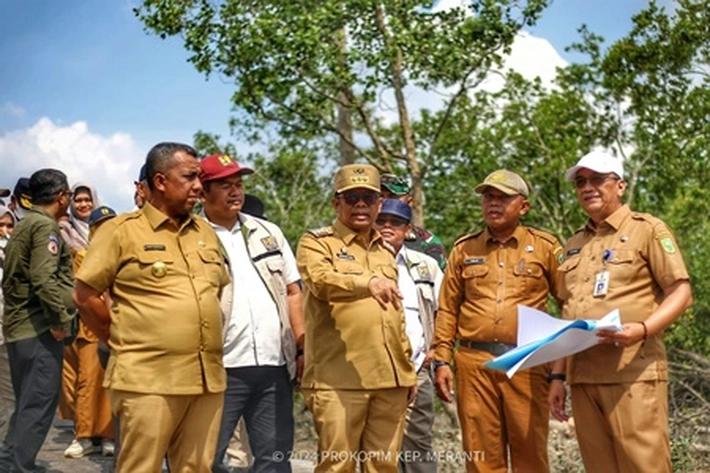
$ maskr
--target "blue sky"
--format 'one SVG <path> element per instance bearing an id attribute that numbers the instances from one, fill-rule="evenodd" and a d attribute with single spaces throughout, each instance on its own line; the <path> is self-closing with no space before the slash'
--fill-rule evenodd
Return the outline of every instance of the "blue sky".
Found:
<path id="1" fill-rule="evenodd" d="M 229 100 L 233 88 L 218 77 L 205 78 L 194 70 L 178 38 L 161 39 L 145 33 L 132 11 L 133 2 L 126 0 L 20 0 L 0 0 L 0 187 L 11 187 L 20 175 L 27 175 L 39 167 L 56 167 L 65 171 L 72 182 L 89 179 L 95 184 L 105 203 L 125 211 L 131 207 L 132 181 L 147 151 L 154 143 L 165 140 L 191 142 L 194 132 L 199 129 L 229 136 L 228 122 L 231 112 Z M 575 30 L 584 23 L 611 41 L 629 31 L 632 16 L 647 4 L 647 0 L 555 0 L 531 34 L 549 41 L 564 60 L 572 61 L 577 58 L 564 52 L 564 48 L 578 37 Z M 535 58 L 544 63 L 548 57 Z"/>

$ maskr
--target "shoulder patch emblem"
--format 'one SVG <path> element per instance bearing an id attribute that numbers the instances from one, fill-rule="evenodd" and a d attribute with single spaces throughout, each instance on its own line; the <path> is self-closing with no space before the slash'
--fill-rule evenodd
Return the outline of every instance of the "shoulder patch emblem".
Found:
<path id="1" fill-rule="evenodd" d="M 421 263 L 421 264 L 417 266 L 417 270 L 419 278 L 426 281 L 430 281 L 432 278 L 431 274 L 428 267 L 423 263 Z"/>
<path id="2" fill-rule="evenodd" d="M 326 226 L 320 228 L 307 230 L 309 231 L 308 232 L 318 238 L 332 235 L 334 234 L 334 230 L 332 226 Z"/>
<path id="3" fill-rule="evenodd" d="M 660 242 L 662 247 L 666 253 L 671 254 L 675 253 L 676 249 L 673 240 L 669 237 L 665 237 L 660 240 Z"/>
<path id="4" fill-rule="evenodd" d="M 278 244 L 272 236 L 268 236 L 268 237 L 261 238 L 261 240 L 260 240 L 265 247 L 267 251 L 274 251 L 278 250 Z"/>
<path id="5" fill-rule="evenodd" d="M 48 251 L 53 255 L 57 255 L 59 250 L 59 238 L 55 235 L 50 235 L 49 237 L 49 241 L 47 247 Z"/>

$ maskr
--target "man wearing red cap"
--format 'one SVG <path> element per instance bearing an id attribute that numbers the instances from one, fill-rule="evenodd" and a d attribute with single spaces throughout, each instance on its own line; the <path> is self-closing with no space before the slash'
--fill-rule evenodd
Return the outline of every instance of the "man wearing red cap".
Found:
<path id="1" fill-rule="evenodd" d="M 204 215 L 215 230 L 227 254 L 233 283 L 222 294 L 222 309 L 224 332 L 224 363 L 227 373 L 227 387 L 217 449 L 212 472 L 225 473 L 229 471 L 223 460 L 237 423 L 243 416 L 248 432 L 250 447 L 254 460 L 251 472 L 290 472 L 289 454 L 293 447 L 294 433 L 292 379 L 299 383 L 303 365 L 303 311 L 298 269 L 292 251 L 281 230 L 274 224 L 241 212 L 245 198 L 242 177 L 254 172 L 251 168 L 243 167 L 227 155 L 211 155 L 200 161 Z"/>
<path id="2" fill-rule="evenodd" d="M 146 159 L 147 180 L 153 197 L 142 209 L 115 217 L 104 224 L 95 237 L 76 276 L 74 299 L 82 317 L 101 340 L 108 341 L 112 351 L 103 385 L 108 388 L 112 411 L 120 420 L 120 450 L 117 462 L 117 473 L 160 472 L 165 454 L 173 472 L 209 473 L 214 455 L 226 384 L 222 358 L 222 338 L 219 293 L 229 280 L 217 237 L 206 221 L 190 213 L 201 194 L 200 169 L 194 148 L 178 143 L 160 143 L 152 148 Z M 109 310 L 101 297 L 107 289 L 113 302 Z"/>

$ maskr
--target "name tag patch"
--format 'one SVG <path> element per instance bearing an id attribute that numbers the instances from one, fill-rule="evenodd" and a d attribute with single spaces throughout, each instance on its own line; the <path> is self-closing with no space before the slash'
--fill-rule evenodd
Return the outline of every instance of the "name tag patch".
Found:
<path id="1" fill-rule="evenodd" d="M 466 265 L 477 265 L 484 264 L 485 262 L 485 258 L 465 258 L 463 264 Z"/>

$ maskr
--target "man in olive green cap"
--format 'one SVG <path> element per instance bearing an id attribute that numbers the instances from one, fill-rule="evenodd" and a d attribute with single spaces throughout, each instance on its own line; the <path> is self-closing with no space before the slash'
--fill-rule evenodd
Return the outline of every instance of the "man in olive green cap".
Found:
<path id="1" fill-rule="evenodd" d="M 356 463 L 362 462 L 362 472 L 397 473 L 398 455 L 402 440 L 406 408 L 415 393 L 416 374 L 411 360 L 411 348 L 405 331 L 397 269 L 393 254 L 373 226 L 381 205 L 379 172 L 372 165 L 352 164 L 341 167 L 335 177 L 335 193 L 332 202 L 338 217 L 332 225 L 307 232 L 301 239 L 297 252 L 297 264 L 304 283 L 305 343 L 305 368 L 302 383 L 305 400 L 312 413 L 319 438 L 319 460 L 315 471 L 354 471 Z"/>
<path id="2" fill-rule="evenodd" d="M 515 348 L 517 342 L 518 316 L 517 308 L 519 304 L 545 311 L 549 294 L 557 296 L 556 275 L 562 248 L 553 235 L 521 225 L 520 220 L 530 209 L 528 185 L 517 173 L 502 169 L 489 174 L 475 190 L 482 198 L 481 205 L 485 228 L 461 238 L 455 243 L 450 256 L 439 296 L 439 308 L 435 324 L 434 355 L 432 363 L 437 393 L 444 402 L 451 402 L 454 391 L 454 378 L 450 362 L 455 359 L 457 404 L 462 433 L 463 450 L 472 455 L 467 458 L 467 472 L 506 473 L 510 465 L 513 471 L 549 472 L 547 453 L 548 416 L 546 368 L 541 366 L 519 371 L 509 380 L 505 373 L 485 368 L 484 363 Z"/>

